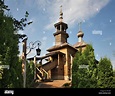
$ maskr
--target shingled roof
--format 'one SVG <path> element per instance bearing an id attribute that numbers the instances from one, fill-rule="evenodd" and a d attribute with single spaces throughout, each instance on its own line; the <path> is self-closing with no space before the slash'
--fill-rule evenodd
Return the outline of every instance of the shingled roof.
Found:
<path id="1" fill-rule="evenodd" d="M 46 50 L 50 52 L 51 51 L 52 51 L 66 47 L 69 47 L 77 51 L 77 49 L 76 49 L 68 43 L 64 43 L 60 45 L 55 45 L 52 47 Z"/>
<path id="2" fill-rule="evenodd" d="M 82 42 L 78 42 L 72 46 L 75 48 L 77 48 L 82 47 L 87 45 L 87 43 L 83 41 Z"/>
<path id="3" fill-rule="evenodd" d="M 48 52 L 45 56 L 37 57 L 36 56 L 36 60 L 40 60 L 46 58 L 50 56 L 53 56 L 59 54 L 63 54 L 63 55 L 65 54 L 59 51 L 54 51 L 49 53 Z M 34 57 L 29 57 L 31 58 L 27 58 L 27 60 L 34 60 Z"/>

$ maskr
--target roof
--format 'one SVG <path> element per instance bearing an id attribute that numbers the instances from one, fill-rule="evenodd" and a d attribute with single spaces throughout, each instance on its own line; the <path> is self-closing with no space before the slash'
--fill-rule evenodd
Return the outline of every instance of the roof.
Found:
<path id="1" fill-rule="evenodd" d="M 37 57 L 36 56 L 36 60 L 41 60 L 50 56 L 53 56 L 59 54 L 63 54 L 63 55 L 65 54 L 59 51 L 54 51 L 49 53 L 48 52 L 45 56 Z M 34 60 L 34 57 L 30 57 L 32 58 L 27 58 L 27 60 Z"/>
<path id="2" fill-rule="evenodd" d="M 86 42 L 82 41 L 83 42 L 78 42 L 72 46 L 75 48 L 86 46 L 88 44 Z"/>
<path id="3" fill-rule="evenodd" d="M 40 57 L 36 57 L 36 60 L 41 60 L 49 56 L 42 56 Z M 34 60 L 34 57 L 29 57 L 31 58 L 27 58 L 27 60 Z"/>
<path id="4" fill-rule="evenodd" d="M 62 22 L 59 22 L 53 25 L 56 27 L 56 26 L 60 26 L 60 24 L 61 24 L 66 27 L 67 30 L 68 26 L 66 23 Z"/>
<path id="5" fill-rule="evenodd" d="M 48 51 L 52 51 L 63 48 L 68 47 L 72 48 L 72 49 L 77 51 L 78 50 L 74 48 L 74 47 L 67 43 L 62 43 L 64 44 L 56 45 L 46 50 Z"/>
<path id="6" fill-rule="evenodd" d="M 77 34 L 78 37 L 83 37 L 84 35 L 85 34 L 81 31 L 80 30 Z"/>
<path id="7" fill-rule="evenodd" d="M 51 56 L 55 55 L 60 54 L 64 55 L 65 54 L 59 51 L 54 51 L 49 53 L 48 53 L 45 55 Z"/>

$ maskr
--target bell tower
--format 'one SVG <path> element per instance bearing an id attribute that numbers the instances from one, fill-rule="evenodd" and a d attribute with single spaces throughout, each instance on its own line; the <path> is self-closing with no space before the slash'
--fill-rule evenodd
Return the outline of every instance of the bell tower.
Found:
<path id="1" fill-rule="evenodd" d="M 67 24 L 63 22 L 63 17 L 62 6 L 60 6 L 60 14 L 59 21 L 55 24 L 54 25 L 55 29 L 56 27 L 56 32 L 53 34 L 55 38 L 55 45 L 48 49 L 46 50 L 50 53 L 49 54 L 53 55 L 54 53 L 54 56 L 51 56 L 51 60 L 54 61 L 55 61 L 54 64 L 51 64 L 53 66 L 55 64 L 58 64 L 54 67 L 54 68 L 50 70 L 51 72 L 51 77 L 54 79 L 66 80 L 70 80 L 72 75 L 71 76 L 72 69 L 71 71 L 72 62 L 74 55 L 78 50 L 72 46 L 67 42 L 67 38 L 69 37 L 68 33 L 66 33 L 66 31 L 68 27 L 68 25 Z"/>
<path id="2" fill-rule="evenodd" d="M 55 24 L 54 25 L 55 29 L 56 27 L 56 32 L 53 34 L 55 38 L 55 45 L 59 45 L 65 43 L 67 43 L 67 39 L 69 36 L 67 32 L 66 34 L 66 31 L 68 27 L 68 25 L 67 24 L 63 22 L 63 17 L 62 6 L 60 6 L 60 15 L 59 22 Z"/>
<path id="3" fill-rule="evenodd" d="M 86 48 L 87 44 L 88 43 L 84 42 L 83 38 L 84 34 L 82 30 L 81 29 L 81 23 L 83 22 L 80 22 L 79 25 L 79 30 L 77 34 L 78 40 L 78 42 L 72 46 L 78 50 L 82 49 L 82 51 Z"/>

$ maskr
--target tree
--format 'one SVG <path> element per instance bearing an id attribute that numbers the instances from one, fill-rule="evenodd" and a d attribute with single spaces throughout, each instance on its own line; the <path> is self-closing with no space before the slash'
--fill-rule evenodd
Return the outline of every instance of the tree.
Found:
<path id="1" fill-rule="evenodd" d="M 21 82 L 23 82 L 22 75 L 22 65 L 21 61 L 18 56 L 19 52 L 18 50 L 18 46 L 20 35 L 16 34 L 18 30 L 24 30 L 24 27 L 27 25 L 31 24 L 32 22 L 27 23 L 28 12 L 26 12 L 25 17 L 20 20 L 18 20 L 14 18 L 6 13 L 4 13 L 8 10 L 9 10 L 7 5 L 5 5 L 3 0 L 0 0 L 0 63 L 1 61 L 0 65 L 8 65 L 10 66 L 9 70 L 7 69 L 3 69 L 2 78 L 0 81 L 1 84 L 0 85 L 1 88 L 21 88 L 23 83 Z"/>
<path id="2" fill-rule="evenodd" d="M 87 46 L 83 53 L 84 57 L 86 60 L 88 67 L 87 73 L 89 81 L 89 88 L 96 88 L 97 86 L 97 61 L 96 63 L 97 60 L 95 58 L 94 50 L 91 44 L 87 45 Z"/>
<path id="3" fill-rule="evenodd" d="M 17 68 L 20 69 L 18 68 L 22 68 L 18 66 L 19 62 L 18 61 L 19 59 L 17 55 L 19 54 L 18 47 L 18 36 L 14 34 L 14 30 L 13 21 L 12 17 L 11 17 L 7 15 L 0 15 L 0 29 L 1 27 L 0 32 L 0 55 L 2 56 L 1 59 L 2 65 L 9 65 L 10 67 L 8 71 L 8 69 L 4 69 L 3 71 L 2 80 L 2 86 L 0 86 L 4 88 L 13 87 L 17 87 L 17 85 L 15 84 L 17 80 L 18 77 L 21 77 L 19 76 L 18 75 Z"/>
<path id="4" fill-rule="evenodd" d="M 82 53 L 78 51 L 75 55 L 73 62 L 72 71 L 72 88 L 77 88 L 78 86 L 78 70 L 80 59 L 79 61 L 81 54 Z"/>
<path id="5" fill-rule="evenodd" d="M 26 74 L 27 72 L 26 77 L 29 77 L 26 79 L 27 83 L 26 81 L 27 85 L 26 83 L 27 88 L 31 87 L 33 83 L 34 77 L 34 65 L 33 61 L 29 61 L 31 62 L 27 62 L 27 68 L 26 66 L 27 70 Z"/>
<path id="6" fill-rule="evenodd" d="M 4 14 L 4 10 L 10 11 L 9 10 L 11 9 L 8 9 L 8 6 L 4 4 L 4 0 L 0 0 L 0 14 L 3 15 Z"/>
<path id="7" fill-rule="evenodd" d="M 80 52 L 76 53 L 76 54 L 73 61 L 72 72 L 72 87 L 75 88 L 96 88 L 97 81 L 96 77 L 97 79 L 97 66 L 95 61 L 94 50 L 92 46 L 93 45 L 87 45 L 85 50 L 82 52 L 82 49 Z"/>
<path id="8" fill-rule="evenodd" d="M 112 83 L 111 86 L 111 88 L 115 88 L 115 70 L 113 70 L 113 79 L 111 83 Z"/>
<path id="9" fill-rule="evenodd" d="M 107 57 L 103 57 L 105 58 L 101 58 L 99 62 L 98 69 L 98 81 L 97 85 L 98 83 L 98 88 L 113 88 L 111 87 L 115 86 L 115 79 L 113 77 L 113 70 L 112 65 L 110 61 Z"/>

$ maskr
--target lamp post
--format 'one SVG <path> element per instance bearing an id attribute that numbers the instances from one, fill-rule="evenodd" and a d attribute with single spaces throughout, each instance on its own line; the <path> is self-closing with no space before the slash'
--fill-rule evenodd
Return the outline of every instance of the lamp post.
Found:
<path id="1" fill-rule="evenodd" d="M 26 50 L 27 42 L 27 38 L 23 39 L 22 43 L 23 41 L 23 46 L 22 59 L 22 68 L 23 80 L 23 86 L 25 89 L 26 85 L 26 55 L 27 57 Z"/>
<path id="2" fill-rule="evenodd" d="M 41 53 L 41 48 L 40 50 L 39 46 L 41 46 L 41 42 L 37 40 L 38 41 L 32 42 L 30 42 L 28 47 L 29 47 L 30 50 L 29 51 L 27 54 L 29 54 L 30 53 L 32 49 L 36 48 L 38 46 L 38 48 L 36 50 L 36 54 L 34 57 L 34 80 L 36 80 L 36 55 L 38 55 L 38 57 Z M 37 44 L 37 45 L 36 46 L 36 44 Z"/>
<path id="3" fill-rule="evenodd" d="M 38 46 L 38 48 L 36 50 L 37 55 L 40 55 L 41 52 L 41 49 L 39 47 L 41 45 L 41 42 L 38 40 L 34 42 L 31 42 L 29 43 L 29 46 L 27 46 L 27 39 L 29 39 L 26 37 L 26 38 L 24 38 L 22 42 L 23 42 L 23 52 L 22 52 L 22 74 L 23 74 L 23 87 L 26 88 L 26 58 L 28 54 L 31 52 L 32 49 L 35 49 Z M 28 52 L 26 51 L 28 47 L 29 48 L 29 51 Z M 35 70 L 34 70 L 34 74 L 35 74 Z M 35 65 L 35 68 L 36 68 L 36 65 Z M 27 36 L 25 35 L 24 37 Z M 36 44 L 37 44 L 37 45 Z M 36 63 L 35 63 L 36 64 Z"/>

